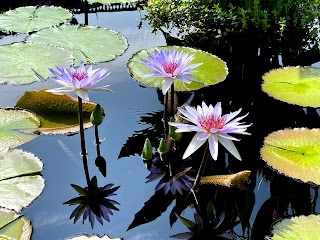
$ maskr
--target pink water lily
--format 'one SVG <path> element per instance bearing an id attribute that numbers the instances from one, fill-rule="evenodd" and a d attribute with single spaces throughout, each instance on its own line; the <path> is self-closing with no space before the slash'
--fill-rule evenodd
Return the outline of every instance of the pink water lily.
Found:
<path id="1" fill-rule="evenodd" d="M 145 74 L 142 76 L 149 77 L 147 76 L 160 77 L 163 79 L 162 85 L 162 89 L 163 95 L 165 95 L 175 80 L 179 80 L 189 84 L 192 81 L 200 82 L 189 74 L 196 72 L 192 70 L 202 64 L 202 63 L 193 64 L 189 65 L 190 62 L 194 59 L 194 55 L 190 55 L 187 53 L 180 52 L 176 49 L 173 48 L 172 50 L 164 49 L 159 51 L 155 48 L 154 55 L 148 52 L 148 60 L 144 59 L 141 59 L 142 64 L 150 68 L 153 73 Z"/>
<path id="2" fill-rule="evenodd" d="M 103 90 L 113 92 L 108 88 L 109 84 L 101 87 L 91 87 L 95 84 L 103 79 L 111 73 L 107 73 L 107 69 L 103 68 L 102 70 L 98 68 L 93 70 L 91 64 L 87 70 L 86 70 L 82 61 L 77 69 L 72 66 L 68 68 L 64 67 L 56 67 L 58 71 L 56 71 L 53 69 L 49 68 L 50 72 L 58 79 L 50 78 L 50 79 L 63 86 L 63 87 L 47 90 L 49 92 L 69 92 L 74 91 L 81 98 L 89 102 L 88 90 Z"/>
<path id="3" fill-rule="evenodd" d="M 202 102 L 202 107 L 197 105 L 196 109 L 186 105 L 185 110 L 179 107 L 178 110 L 183 116 L 183 118 L 191 122 L 192 124 L 169 122 L 170 125 L 176 127 L 176 132 L 188 132 L 193 131 L 197 132 L 191 141 L 184 154 L 183 159 L 188 157 L 198 149 L 207 141 L 209 142 L 210 153 L 213 159 L 217 161 L 218 153 L 218 141 L 235 157 L 241 161 L 241 158 L 239 153 L 233 142 L 240 140 L 228 134 L 243 134 L 250 135 L 246 131 L 251 124 L 247 125 L 243 125 L 240 121 L 249 114 L 236 118 L 235 117 L 242 111 L 240 110 L 223 115 L 220 101 L 214 107 L 210 104 L 208 107 L 205 102 Z"/>

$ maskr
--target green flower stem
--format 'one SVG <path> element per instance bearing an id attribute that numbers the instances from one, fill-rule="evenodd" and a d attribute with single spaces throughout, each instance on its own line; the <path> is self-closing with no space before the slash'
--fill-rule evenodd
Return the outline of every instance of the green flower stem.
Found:
<path id="1" fill-rule="evenodd" d="M 163 118 L 164 132 L 164 136 L 165 140 L 167 137 L 168 132 L 167 134 L 168 125 L 167 123 L 168 121 L 168 115 L 167 117 L 168 111 L 168 92 L 167 92 L 164 97 L 164 113 Z"/>
<path id="2" fill-rule="evenodd" d="M 192 190 L 196 190 L 195 189 L 199 183 L 202 176 L 204 172 L 207 162 L 209 155 L 209 142 L 207 142 L 206 145 L 205 151 L 199 168 L 196 178 L 192 187 Z"/>
<path id="3" fill-rule="evenodd" d="M 174 90 L 175 92 L 174 87 L 174 82 L 170 87 L 171 98 L 170 105 L 170 114 L 169 118 L 172 117 L 174 118 L 174 98 L 175 94 Z"/>
<path id="4" fill-rule="evenodd" d="M 100 142 L 101 144 L 99 137 L 98 129 L 98 125 L 96 125 L 94 126 L 95 130 L 95 142 L 97 151 L 97 155 L 100 156 L 101 156 L 100 153 Z"/>
<path id="5" fill-rule="evenodd" d="M 88 188 L 90 188 L 90 179 L 87 160 L 87 155 L 85 141 L 83 123 L 83 119 L 82 104 L 82 100 L 79 96 L 78 98 L 78 113 L 80 132 L 81 154 L 82 156 L 84 169 Z"/>

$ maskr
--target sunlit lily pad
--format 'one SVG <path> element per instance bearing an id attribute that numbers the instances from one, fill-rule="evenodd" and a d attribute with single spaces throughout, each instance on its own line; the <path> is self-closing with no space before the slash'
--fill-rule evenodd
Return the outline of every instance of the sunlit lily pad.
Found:
<path id="1" fill-rule="evenodd" d="M 90 4 L 96 3 L 100 3 L 106 5 L 108 5 L 116 3 L 134 3 L 139 1 L 137 0 L 88 0 L 86 1 Z"/>
<path id="2" fill-rule="evenodd" d="M 188 84 L 178 80 L 174 82 L 174 89 L 177 91 L 187 91 L 199 89 L 203 87 L 216 84 L 220 82 L 224 81 L 228 73 L 228 69 L 226 63 L 216 56 L 215 56 L 203 51 L 185 47 L 174 46 L 176 49 L 185 53 L 193 54 L 195 57 L 190 64 L 204 63 L 195 69 L 197 72 L 193 73 L 192 76 L 202 82 L 202 84 L 195 82 Z M 153 72 L 141 63 L 141 59 L 148 59 L 147 51 L 154 54 L 154 49 L 145 49 L 138 52 L 129 60 L 128 65 L 129 71 L 131 74 L 132 78 L 136 80 L 145 85 L 162 89 L 162 77 L 147 77 L 142 75 Z M 157 49 L 165 48 L 172 49 L 173 46 L 166 47 L 157 47 Z"/>
<path id="3" fill-rule="evenodd" d="M 261 149 L 261 155 L 263 159 L 269 166 L 290 177 L 298 179 L 304 182 L 312 182 L 319 185 L 320 183 L 320 129 L 294 128 L 296 129 L 286 129 L 277 131 L 270 134 L 265 138 L 263 147 Z"/>
<path id="4" fill-rule="evenodd" d="M 40 120 L 41 125 L 37 132 L 45 134 L 62 134 L 71 133 L 79 131 L 78 108 L 78 99 L 65 94 L 51 93 L 44 90 L 38 91 L 28 91 L 17 101 L 16 106 L 20 108 L 27 109 L 35 113 Z M 96 104 L 88 102 L 83 102 L 83 113 L 85 125 L 84 127 L 87 128 L 91 127 L 90 116 Z"/>
<path id="5" fill-rule="evenodd" d="M 34 43 L 14 43 L 16 44 L 5 45 L 0 47 L 0 57 L 1 61 L 0 68 L 0 84 L 6 83 L 7 84 L 17 85 L 28 84 L 39 80 L 36 76 L 32 69 L 36 71 L 45 78 L 53 76 L 48 69 L 53 67 L 62 65 L 67 66 L 71 65 L 73 62 L 73 58 L 72 54 L 68 51 L 64 49 L 52 46 L 46 44 Z"/>
<path id="6" fill-rule="evenodd" d="M 29 41 L 46 43 L 65 48 L 72 52 L 75 58 L 75 65 L 78 65 L 81 61 L 86 62 L 101 62 L 113 60 L 117 56 L 122 54 L 127 49 L 128 45 L 126 38 L 116 31 L 99 27 L 87 26 L 83 27 L 79 25 L 63 25 L 63 26 L 45 29 L 31 35 L 26 39 Z"/>
<path id="7" fill-rule="evenodd" d="M 40 30 L 46 28 L 54 26 L 70 20 L 73 14 L 66 9 L 60 7 L 46 6 L 37 7 L 35 6 L 27 6 L 25 7 L 20 7 L 3 13 L 0 17 L 0 30 L 5 31 L 21 33 L 27 33 Z"/>
<path id="8" fill-rule="evenodd" d="M 283 101 L 288 103 L 306 107 L 320 107 L 320 69 L 311 67 L 287 67 L 280 69 L 275 69 L 263 75 L 262 90 L 275 99 Z"/>
<path id="9" fill-rule="evenodd" d="M 31 134 L 35 129 L 39 127 L 40 123 L 39 119 L 32 113 L 25 110 L 17 109 L 0 109 L 0 150 L 8 148 L 14 148 L 34 139 L 36 136 L 35 134 Z"/>
<path id="10" fill-rule="evenodd" d="M 98 237 L 100 236 L 93 234 L 94 235 L 89 235 L 84 234 L 80 235 L 74 236 L 73 237 L 66 239 L 69 240 L 120 240 L 123 238 L 111 238 L 106 235 L 102 236 L 104 237 Z"/>
<path id="11" fill-rule="evenodd" d="M 273 236 L 266 237 L 266 239 L 271 240 L 314 240 L 319 239 L 320 233 L 320 227 L 319 229 L 320 221 L 320 216 L 312 214 L 307 216 L 301 215 L 302 216 L 293 217 L 289 219 L 284 219 L 277 223 L 273 227 Z"/>
<path id="12" fill-rule="evenodd" d="M 6 209 L 4 208 L 0 208 L 0 239 L 8 240 L 10 239 L 29 240 L 31 237 L 32 231 L 32 227 L 29 219 L 21 216 L 16 213 L 15 211 Z"/>
<path id="13" fill-rule="evenodd" d="M 44 180 L 39 174 L 43 167 L 43 165 L 39 158 L 28 152 L 16 149 L 12 149 L 14 150 L 9 150 L 0 152 L 0 206 L 8 209 L 12 209 L 18 212 L 24 207 L 28 206 L 31 202 L 39 196 L 43 190 L 44 186 Z"/>

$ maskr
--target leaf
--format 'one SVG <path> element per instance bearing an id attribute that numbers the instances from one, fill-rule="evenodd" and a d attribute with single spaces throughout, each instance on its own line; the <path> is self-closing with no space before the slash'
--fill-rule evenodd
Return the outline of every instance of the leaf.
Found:
<path id="1" fill-rule="evenodd" d="M 44 179 L 40 175 L 36 175 L 42 170 L 43 165 L 39 158 L 30 153 L 21 150 L 16 149 L 12 150 L 7 150 L 0 153 L 0 207 L 4 207 L 10 209 L 12 209 L 18 212 L 24 207 L 28 206 L 32 201 L 40 195 L 43 190 L 44 186 Z"/>
<path id="2" fill-rule="evenodd" d="M 197 229 L 197 225 L 192 221 L 188 219 L 178 215 L 179 214 L 175 214 L 178 219 L 191 231 L 193 231 Z"/>
<path id="3" fill-rule="evenodd" d="M 264 144 L 260 151 L 262 158 L 267 164 L 281 173 L 293 178 L 298 179 L 304 182 L 312 182 L 319 185 L 320 183 L 320 129 L 295 128 L 293 129 L 286 129 L 273 132 L 264 139 Z"/>
<path id="4" fill-rule="evenodd" d="M 8 108 L 6 109 L 0 108 L 0 149 L 13 148 L 17 147 L 25 143 L 34 139 L 37 135 L 31 133 L 40 126 L 40 120 L 34 114 L 25 110 Z"/>
<path id="5" fill-rule="evenodd" d="M 198 79 L 202 84 L 195 82 L 191 82 L 189 85 L 179 80 L 174 81 L 174 89 L 177 91 L 187 91 L 196 90 L 206 86 L 212 85 L 216 84 L 225 80 L 228 73 L 228 69 L 226 63 L 216 56 L 210 54 L 206 52 L 186 47 L 170 46 L 166 46 L 164 47 L 157 47 L 157 49 L 162 49 L 166 48 L 170 49 L 175 48 L 179 51 L 183 51 L 185 53 L 193 54 L 195 57 L 190 64 L 204 63 L 197 67 L 195 73 L 191 74 L 194 78 Z M 131 74 L 132 78 L 148 86 L 157 88 L 162 89 L 162 84 L 163 78 L 159 77 L 147 77 L 142 75 L 153 72 L 147 67 L 142 64 L 141 59 L 147 59 L 147 52 L 154 54 L 154 49 L 145 49 L 140 51 L 133 55 L 131 59 L 129 59 L 128 66 L 129 71 Z"/>
<path id="6" fill-rule="evenodd" d="M 18 85 L 29 84 L 39 80 L 34 72 L 35 71 L 39 74 L 45 78 L 53 76 L 48 69 L 56 66 L 71 65 L 73 61 L 73 57 L 71 53 L 64 49 L 48 45 L 49 44 L 33 43 L 17 43 L 6 45 L 0 47 L 0 57 L 1 61 L 0 70 L 0 84 L 7 84 Z"/>
<path id="7" fill-rule="evenodd" d="M 121 3 L 135 3 L 139 1 L 137 0 L 88 0 L 86 1 L 90 4 L 99 3 L 106 5 Z"/>
<path id="8" fill-rule="evenodd" d="M 28 41 L 45 43 L 62 47 L 72 52 L 75 58 L 75 65 L 78 65 L 81 61 L 86 62 L 90 59 L 90 61 L 97 62 L 103 62 L 112 60 L 123 53 L 127 49 L 128 45 L 126 38 L 118 32 L 105 28 L 89 26 L 83 27 L 79 25 L 63 25 L 63 26 L 45 29 L 31 35 L 27 39 Z"/>
<path id="9" fill-rule="evenodd" d="M 266 239 L 271 240 L 284 240 L 293 239 L 295 240 L 318 239 L 320 234 L 319 221 L 320 223 L 320 216 L 312 214 L 307 216 L 302 215 L 286 219 L 283 219 L 279 222 L 274 225 L 272 230 L 273 236 L 266 237 Z"/>
<path id="10" fill-rule="evenodd" d="M 34 6 L 27 6 L 25 7 L 20 7 L 3 13 L 0 17 L 0 30 L 5 31 L 21 33 L 27 33 L 40 30 L 42 29 L 51 27 L 67 21 L 71 19 L 72 13 L 66 9 L 59 7 L 49 6 L 51 7 L 45 6 L 38 7 Z"/>
<path id="11" fill-rule="evenodd" d="M 5 240 L 10 239 L 29 240 L 31 237 L 32 231 L 32 227 L 28 218 L 22 217 L 18 215 L 15 211 L 6 209 L 4 208 L 0 208 L 0 239 L 4 239 Z"/>
<path id="12" fill-rule="evenodd" d="M 127 229 L 127 231 L 133 228 L 138 226 L 152 221 L 159 217 L 169 206 L 175 198 L 172 194 L 168 194 L 164 195 L 162 191 L 156 191 L 154 195 L 146 202 L 145 201 L 144 205 L 141 210 L 136 213 L 134 219 Z"/>
<path id="13" fill-rule="evenodd" d="M 295 104 L 300 106 L 309 107 L 313 107 L 315 108 L 320 107 L 320 69 L 311 67 L 288 67 L 279 69 L 275 69 L 263 75 L 262 90 L 272 97 L 278 100 L 291 104 Z"/>
<path id="14" fill-rule="evenodd" d="M 251 171 L 247 170 L 233 174 L 225 175 L 219 175 L 205 176 L 200 179 L 200 184 L 208 184 L 224 186 L 231 187 L 238 187 L 242 188 L 243 186 L 247 181 L 251 173 Z"/>
<path id="15" fill-rule="evenodd" d="M 78 108 L 78 99 L 65 94 L 46 92 L 44 89 L 39 91 L 28 91 L 17 101 L 16 106 L 20 108 L 27 109 L 35 113 L 40 120 L 41 125 L 37 132 L 44 134 L 62 134 L 71 133 L 79 131 Z M 89 102 L 83 101 L 83 105 L 84 127 L 88 128 L 93 126 L 90 120 L 90 116 L 96 105 L 96 104 Z"/>
<path id="16" fill-rule="evenodd" d="M 93 240 L 121 240 L 124 238 L 111 238 L 107 235 L 105 235 L 101 237 L 99 237 L 99 236 L 95 234 L 90 235 L 84 234 L 79 235 L 73 236 L 67 239 L 68 240 L 88 240 L 86 239 Z"/>

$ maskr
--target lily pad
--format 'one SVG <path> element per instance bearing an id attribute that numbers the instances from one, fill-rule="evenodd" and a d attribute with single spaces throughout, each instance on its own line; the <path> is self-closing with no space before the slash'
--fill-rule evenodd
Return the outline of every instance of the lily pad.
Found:
<path id="1" fill-rule="evenodd" d="M 32 113 L 25 110 L 17 109 L 0 109 L 0 150 L 10 148 L 14 148 L 34 139 L 38 135 L 31 134 L 35 129 L 39 127 L 40 123 L 39 119 Z"/>
<path id="2" fill-rule="evenodd" d="M 312 240 L 319 239 L 320 234 L 320 230 L 319 226 L 320 222 L 320 215 L 310 214 L 312 215 L 305 216 L 303 215 L 290 218 L 284 219 L 277 223 L 273 227 L 273 236 L 267 236 L 266 239 L 271 240 L 287 240 L 291 239 L 298 240 L 305 240 L 309 239 Z"/>
<path id="3" fill-rule="evenodd" d="M 0 208 L 0 239 L 5 239 L 3 240 L 10 239 L 29 240 L 31 237 L 32 231 L 32 227 L 29 219 L 21 216 L 16 213 L 15 211 L 6 209 L 4 208 Z"/>
<path id="4" fill-rule="evenodd" d="M 72 52 L 75 58 L 75 65 L 78 65 L 81 61 L 86 62 L 103 62 L 112 60 L 123 53 L 127 49 L 128 45 L 126 38 L 116 31 L 105 28 L 89 26 L 71 25 L 63 25 L 63 26 L 44 29 L 27 37 L 27 41 L 46 43 L 53 45 L 62 47 Z"/>
<path id="5" fill-rule="evenodd" d="M 72 16 L 72 13 L 66 9 L 59 7 L 49 6 L 43 6 L 39 7 L 33 6 L 28 6 L 24 7 L 20 7 L 3 13 L 0 17 L 0 30 L 5 31 L 20 33 L 27 33 L 40 30 L 46 28 L 54 26 L 70 20 Z"/>
<path id="6" fill-rule="evenodd" d="M 26 207 L 35 199 L 40 195 L 43 190 L 44 186 L 44 180 L 39 174 L 43 167 L 43 165 L 39 158 L 32 154 L 31 153 L 16 149 L 0 152 L 0 206 L 8 209 L 12 209 L 18 212 L 24 207 Z"/>
<path id="7" fill-rule="evenodd" d="M 299 67 L 288 67 L 280 69 L 275 69 L 263 75 L 262 90 L 272 97 L 278 100 L 292 104 L 294 104 L 305 107 L 313 107 L 315 108 L 320 107 L 320 69 L 311 67 Z"/>
<path id="8" fill-rule="evenodd" d="M 137 0 L 88 0 L 86 1 L 90 4 L 99 3 L 106 5 L 108 5 L 118 3 L 122 4 L 125 3 L 135 3 L 139 1 Z"/>
<path id="9" fill-rule="evenodd" d="M 66 94 L 62 94 L 47 92 L 44 89 L 39 91 L 29 91 L 25 92 L 23 96 L 16 102 L 16 107 L 26 109 L 35 113 L 40 120 L 41 125 L 36 132 L 46 134 L 60 134 L 73 133 L 79 131 L 78 108 L 78 99 L 70 96 Z M 91 114 L 97 104 L 83 101 L 84 128 L 88 128 L 92 126 L 90 119 Z"/>
<path id="10" fill-rule="evenodd" d="M 104 237 L 99 237 L 99 236 L 95 234 L 91 235 L 82 234 L 80 235 L 74 236 L 70 238 L 66 239 L 69 240 L 120 240 L 123 238 L 111 238 L 106 235 L 102 236 Z"/>
<path id="11" fill-rule="evenodd" d="M 264 139 L 264 144 L 260 151 L 263 159 L 267 164 L 281 173 L 293 178 L 298 179 L 304 182 L 310 182 L 320 185 L 320 129 L 294 128 L 296 129 L 286 129 L 277 131 L 270 134 Z"/>
<path id="12" fill-rule="evenodd" d="M 29 84 L 36 81 L 39 81 L 32 69 L 36 71 L 45 78 L 54 75 L 47 69 L 55 66 L 72 65 L 73 57 L 71 53 L 64 49 L 48 45 L 49 44 L 31 43 L 14 43 L 16 44 L 5 45 L 0 47 L 0 57 L 1 61 L 0 68 L 0 84 L 6 83 L 7 84 L 18 85 Z"/>
<path id="13" fill-rule="evenodd" d="M 175 48 L 180 52 L 188 53 L 196 57 L 189 63 L 191 64 L 204 63 L 197 67 L 195 73 L 190 75 L 197 79 L 203 84 L 194 81 L 188 84 L 179 80 L 174 81 L 174 89 L 177 91 L 188 91 L 200 89 L 200 88 L 216 84 L 225 80 L 228 73 L 228 69 L 226 63 L 218 57 L 203 51 L 190 48 L 186 47 L 171 46 L 167 46 L 163 47 L 157 47 L 157 49 L 162 49 L 166 48 L 170 49 Z M 131 74 L 132 78 L 147 86 L 154 87 L 161 89 L 162 85 L 163 78 L 159 77 L 146 77 L 142 75 L 152 73 L 150 69 L 142 64 L 141 59 L 148 59 L 147 52 L 154 54 L 154 49 L 144 49 L 134 54 L 130 60 L 129 58 L 128 67 L 129 71 Z"/>

